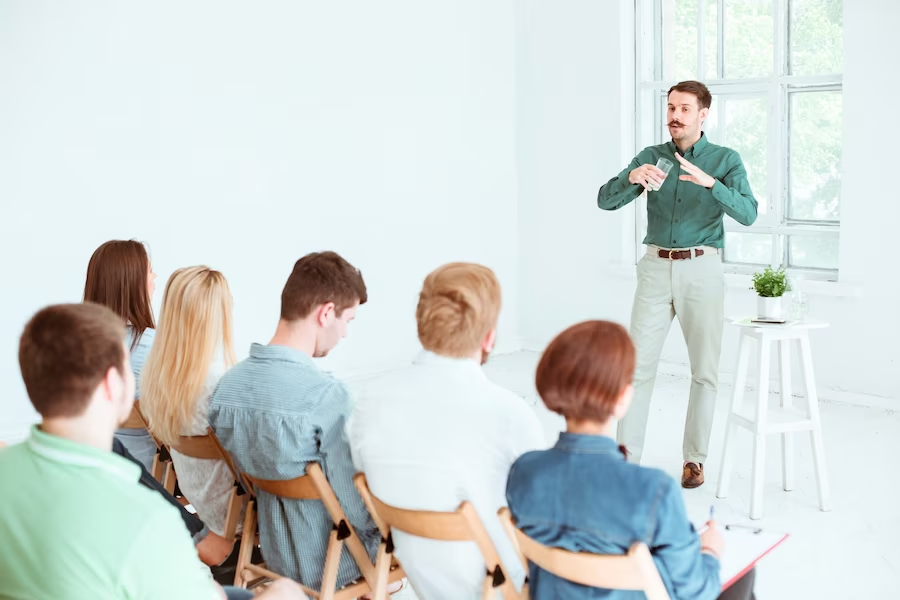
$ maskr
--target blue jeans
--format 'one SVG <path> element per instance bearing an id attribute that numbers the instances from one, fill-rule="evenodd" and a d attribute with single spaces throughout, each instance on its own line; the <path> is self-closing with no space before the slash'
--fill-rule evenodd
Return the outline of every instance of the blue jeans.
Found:
<path id="1" fill-rule="evenodd" d="M 156 445 L 146 429 L 118 429 L 115 434 L 115 438 L 119 440 L 125 447 L 134 459 L 141 463 L 147 471 L 152 471 L 152 464 L 154 456 L 157 451 Z"/>
<path id="2" fill-rule="evenodd" d="M 240 588 L 229 586 L 225 586 L 224 588 L 226 595 L 227 600 L 249 600 L 253 598 L 254 594 L 248 590 Z"/>

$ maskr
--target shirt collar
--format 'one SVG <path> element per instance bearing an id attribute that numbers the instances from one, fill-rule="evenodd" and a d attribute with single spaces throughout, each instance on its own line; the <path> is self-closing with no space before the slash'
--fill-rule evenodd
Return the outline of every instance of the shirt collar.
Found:
<path id="1" fill-rule="evenodd" d="M 140 467 L 127 459 L 118 455 L 111 451 L 105 451 L 42 431 L 36 424 L 31 430 L 31 435 L 26 442 L 30 450 L 45 459 L 62 465 L 100 469 L 129 482 L 135 482 L 139 481 L 141 473 Z"/>
<path id="2" fill-rule="evenodd" d="M 566 432 L 562 432 L 557 443 L 556 442 L 555 448 L 563 451 L 602 454 L 608 454 L 617 457 L 618 459 L 625 460 L 616 441 L 614 439 L 604 435 L 595 435 L 575 434 Z"/>
<path id="3" fill-rule="evenodd" d="M 278 360 L 302 364 L 314 367 L 316 366 L 313 360 L 310 356 L 303 352 L 287 346 L 279 345 L 265 345 L 257 343 L 252 343 L 249 354 L 253 358 L 267 360 Z"/>
<path id="4" fill-rule="evenodd" d="M 700 153 L 707 147 L 709 143 L 707 137 L 705 136 L 705 132 L 701 131 L 701 135 L 698 141 L 692 146 L 686 150 L 683 154 L 685 158 L 697 156 Z M 674 151 L 677 152 L 678 148 L 674 141 L 670 141 Z"/>
<path id="5" fill-rule="evenodd" d="M 413 361 L 414 365 L 434 366 L 457 369 L 464 371 L 476 372 L 484 376 L 484 372 L 480 365 L 470 358 L 461 358 L 444 356 L 427 350 L 422 350 Z"/>

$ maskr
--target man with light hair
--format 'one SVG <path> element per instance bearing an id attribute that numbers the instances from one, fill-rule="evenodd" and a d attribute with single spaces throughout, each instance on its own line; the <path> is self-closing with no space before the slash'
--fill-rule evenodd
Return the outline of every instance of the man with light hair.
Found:
<path id="1" fill-rule="evenodd" d="M 454 512 L 463 500 L 472 502 L 499 553 L 506 576 L 520 586 L 525 574 L 495 514 L 505 503 L 505 486 L 510 466 L 522 453 L 547 446 L 537 417 L 519 396 L 490 382 L 481 367 L 494 347 L 501 300 L 500 286 L 492 270 L 478 264 L 454 263 L 439 268 L 425 279 L 417 307 L 418 337 L 424 349 L 410 367 L 381 376 L 361 385 L 359 397 L 347 427 L 355 468 L 366 475 L 371 492 L 383 501 L 400 508 Z M 475 544 L 428 540 L 393 532 L 396 554 L 417 594 L 430 600 L 481 598 L 486 564 Z"/>

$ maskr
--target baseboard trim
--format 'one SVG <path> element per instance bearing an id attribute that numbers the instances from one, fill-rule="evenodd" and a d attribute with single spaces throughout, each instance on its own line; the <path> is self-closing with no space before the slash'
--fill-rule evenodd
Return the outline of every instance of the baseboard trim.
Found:
<path id="1" fill-rule="evenodd" d="M 868 394 L 828 388 L 819 388 L 818 393 L 820 402 L 842 404 L 865 408 L 874 408 L 886 410 L 897 410 L 898 402 L 894 399 Z M 661 360 L 659 368 L 660 373 L 687 379 L 692 375 L 688 364 Z M 734 381 L 734 373 L 720 372 L 719 377 L 719 383 L 731 386 Z M 769 388 L 772 393 L 779 394 L 779 380 L 774 378 L 769 381 Z M 758 389 L 752 385 L 747 385 L 744 389 L 752 391 Z M 795 394 L 795 397 L 803 398 L 803 394 Z"/>
<path id="2" fill-rule="evenodd" d="M 859 407 L 896 411 L 900 407 L 900 403 L 897 399 L 833 388 L 819 388 L 818 393 L 820 402 L 843 404 Z M 679 377 L 690 378 L 691 374 L 689 364 L 664 360 L 660 362 L 659 373 Z M 547 344 L 533 340 L 525 339 L 522 343 L 522 350 L 532 352 L 542 352 Z M 734 378 L 733 373 L 725 372 L 720 372 L 719 379 L 720 383 L 732 385 Z M 778 394 L 779 384 L 778 379 L 771 379 L 769 389 Z M 757 389 L 751 386 L 745 386 L 747 390 Z"/>

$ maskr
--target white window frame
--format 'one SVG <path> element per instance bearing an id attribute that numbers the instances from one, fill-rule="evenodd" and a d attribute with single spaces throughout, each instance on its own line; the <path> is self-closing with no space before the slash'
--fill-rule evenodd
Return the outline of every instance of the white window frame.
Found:
<path id="1" fill-rule="evenodd" d="M 790 130 L 789 115 L 791 94 L 815 91 L 842 90 L 842 73 L 808 76 L 789 75 L 789 48 L 790 0 L 773 0 L 774 20 L 774 75 L 770 77 L 737 79 L 723 78 L 725 62 L 724 42 L 717 44 L 717 79 L 705 80 L 706 57 L 704 37 L 704 0 L 697 0 L 698 60 L 697 75 L 720 100 L 763 97 L 768 103 L 768 136 L 767 209 L 751 227 L 744 227 L 726 216 L 725 232 L 754 233 L 772 235 L 771 267 L 776 268 L 790 264 L 788 236 L 840 236 L 840 221 L 800 221 L 787 218 L 790 176 L 789 145 Z M 663 11 L 674 6 L 674 0 L 635 0 L 635 146 L 635 154 L 647 146 L 668 141 L 661 136 L 665 115 L 661 112 L 666 92 L 678 81 L 655 76 L 663 73 L 662 50 L 657 51 L 656 34 L 663 35 Z M 637 257 L 643 256 L 647 252 L 643 240 L 647 227 L 646 196 L 644 192 L 636 203 L 635 229 Z M 801 273 L 808 279 L 838 281 L 839 269 L 824 269 L 789 267 L 791 273 Z M 726 262 L 726 272 L 748 274 L 759 270 L 762 265 Z M 717 15 L 718 23 L 717 34 L 724 37 L 725 23 L 725 0 L 718 0 Z M 652 111 L 648 111 L 647 101 L 653 101 Z M 660 39 L 660 49 L 668 41 Z M 717 115 L 724 115 L 725 110 L 719 110 Z M 715 140 L 725 146 L 727 141 Z"/>

